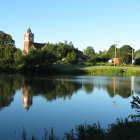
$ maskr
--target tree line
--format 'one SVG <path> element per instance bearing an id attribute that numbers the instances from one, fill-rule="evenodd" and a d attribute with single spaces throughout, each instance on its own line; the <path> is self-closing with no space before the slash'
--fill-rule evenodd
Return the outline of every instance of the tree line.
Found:
<path id="1" fill-rule="evenodd" d="M 111 59 L 114 58 L 115 50 L 115 45 L 109 46 L 111 47 L 107 50 L 96 53 L 93 47 L 91 46 L 86 47 L 86 49 L 82 52 L 75 48 L 72 42 L 68 43 L 70 42 L 65 41 L 64 43 L 60 42 L 55 44 L 47 43 L 47 45 L 42 48 L 38 50 L 33 47 L 35 46 L 31 46 L 28 54 L 26 54 L 21 50 L 15 47 L 15 42 L 12 38 L 11 35 L 7 34 L 2 31 L 0 31 L 0 70 L 4 67 L 8 68 L 11 67 L 14 69 L 22 69 L 27 71 L 29 70 L 40 69 L 45 71 L 47 67 L 54 63 L 65 63 L 74 64 L 81 63 L 82 60 L 84 65 L 87 62 L 91 64 L 95 64 L 99 62 L 107 62 Z M 116 56 L 120 59 L 120 63 L 123 64 L 130 64 L 132 61 L 132 51 L 134 51 L 134 54 L 135 64 L 140 64 L 140 50 L 135 51 L 130 45 L 123 45 L 122 47 L 118 48 L 116 48 Z M 84 60 L 79 59 L 84 57 Z"/>
<path id="2" fill-rule="evenodd" d="M 117 49 L 115 45 L 111 45 L 109 49 L 104 51 L 100 51 L 97 53 L 95 53 L 95 51 L 93 47 L 92 46 L 88 46 L 84 51 L 84 55 L 88 56 L 89 58 L 88 57 L 88 62 L 92 63 L 101 62 L 107 62 L 115 57 L 115 53 L 116 53 L 116 57 L 119 58 L 121 64 L 130 64 L 132 63 L 132 59 L 136 61 L 134 61 L 135 63 L 133 64 L 139 65 L 140 63 L 140 49 L 135 51 L 134 48 L 133 48 L 129 45 L 123 45 L 122 47 L 118 48 Z"/>

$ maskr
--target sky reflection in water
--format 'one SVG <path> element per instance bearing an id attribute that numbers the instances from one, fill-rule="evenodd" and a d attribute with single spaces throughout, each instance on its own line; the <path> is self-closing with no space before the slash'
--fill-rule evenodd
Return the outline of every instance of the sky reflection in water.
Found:
<path id="1" fill-rule="evenodd" d="M 140 86 L 140 77 L 100 77 L 80 76 L 58 77 L 49 77 L 45 78 L 35 77 L 27 77 L 20 75 L 0 75 L 0 138 L 3 139 L 11 140 L 11 138 L 18 137 L 21 133 L 23 126 L 27 131 L 29 135 L 34 134 L 39 137 L 44 133 L 44 129 L 50 129 L 52 126 L 54 129 L 56 134 L 60 136 L 65 132 L 70 130 L 77 125 L 86 123 L 89 124 L 94 123 L 99 121 L 102 127 L 106 128 L 108 124 L 112 123 L 118 118 L 123 117 L 127 117 L 134 112 L 131 108 L 131 104 L 130 103 L 134 94 L 139 96 L 140 92 L 139 86 Z"/>

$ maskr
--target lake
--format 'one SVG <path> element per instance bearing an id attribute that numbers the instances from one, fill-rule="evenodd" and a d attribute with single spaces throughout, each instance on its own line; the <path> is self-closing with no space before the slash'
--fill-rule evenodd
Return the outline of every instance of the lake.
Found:
<path id="1" fill-rule="evenodd" d="M 140 96 L 140 77 L 112 77 L 90 76 L 70 76 L 48 77 L 28 77 L 21 75 L 16 74 L 12 75 L 1 74 L 0 77 L 0 139 L 5 140 L 13 140 L 21 136 L 23 129 L 27 130 L 27 135 L 31 136 L 32 135 L 39 137 L 43 135 L 45 131 L 45 129 L 49 131 L 52 126 L 56 135 L 61 137 L 64 133 L 69 131 L 74 128 L 78 125 L 83 124 L 91 124 L 100 122 L 102 128 L 107 128 L 109 124 L 116 121 L 117 118 L 123 118 L 127 117 L 135 112 L 131 108 L 132 96 Z"/>

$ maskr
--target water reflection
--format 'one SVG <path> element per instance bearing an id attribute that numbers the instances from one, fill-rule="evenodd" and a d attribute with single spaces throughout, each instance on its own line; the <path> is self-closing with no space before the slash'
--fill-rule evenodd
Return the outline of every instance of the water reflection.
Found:
<path id="1" fill-rule="evenodd" d="M 26 87 L 22 88 L 22 95 L 23 93 L 22 98 L 22 103 L 24 107 L 28 110 L 32 104 L 33 100 L 33 98 Z"/>
<path id="2" fill-rule="evenodd" d="M 85 83 L 83 83 L 83 87 L 84 91 L 88 94 L 92 94 L 94 89 L 94 84 L 89 82 Z"/>
<path id="3" fill-rule="evenodd" d="M 33 97 L 36 96 L 41 96 L 47 100 L 48 101 L 52 101 L 61 98 L 65 101 L 66 98 L 71 99 L 72 95 L 77 93 L 78 90 L 83 90 L 85 93 L 90 94 L 94 94 L 94 89 L 96 88 L 106 90 L 109 95 L 112 98 L 116 96 L 117 95 L 121 96 L 123 98 L 127 98 L 133 95 L 133 93 L 140 94 L 139 85 L 140 78 L 130 77 L 91 77 L 90 79 L 87 77 L 73 77 L 69 79 L 65 77 L 59 79 L 53 78 L 54 79 L 40 78 L 27 77 L 20 75 L 12 75 L 14 76 L 8 75 L 0 75 L 0 109 L 4 108 L 2 107 L 7 107 L 11 104 L 14 99 L 14 94 L 15 96 L 16 91 L 22 89 L 22 102 L 23 106 L 27 109 L 29 109 L 33 103 Z"/>
<path id="4" fill-rule="evenodd" d="M 129 97 L 133 94 L 134 88 L 134 80 L 133 78 L 129 79 L 123 78 L 114 77 L 111 79 L 112 83 L 107 85 L 106 87 L 107 91 L 110 96 L 111 97 L 115 97 L 113 96 L 119 95 L 124 98 L 128 98 Z"/>
<path id="5" fill-rule="evenodd" d="M 19 76 L 13 76 L 15 77 L 8 75 L 10 76 L 4 75 L 0 75 L 0 109 L 2 109 L 4 107 L 8 107 L 14 99 L 14 96 L 16 92 L 16 90 L 20 89 L 21 87 L 20 82 L 21 84 L 21 78 L 20 80 Z"/>

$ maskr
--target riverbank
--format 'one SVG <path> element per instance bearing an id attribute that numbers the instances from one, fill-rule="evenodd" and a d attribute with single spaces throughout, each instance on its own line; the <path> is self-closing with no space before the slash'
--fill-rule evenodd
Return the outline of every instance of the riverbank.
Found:
<path id="1" fill-rule="evenodd" d="M 48 67 L 34 67 L 32 68 L 28 67 L 28 68 L 21 66 L 0 66 L 0 72 L 13 73 L 17 73 L 38 75 L 42 74 L 43 75 L 88 75 L 95 76 L 93 75 L 100 76 L 140 76 L 140 66 L 101 66 L 85 65 L 81 65 L 63 64 L 54 64 Z"/>
<path id="2" fill-rule="evenodd" d="M 52 66 L 59 71 L 59 72 L 63 74 L 63 73 L 66 74 L 81 74 L 92 75 L 107 76 L 111 75 L 109 76 L 140 76 L 140 67 L 138 66 L 120 66 L 122 67 L 116 66 L 99 66 L 83 65 L 76 65 L 60 64 L 56 64 Z"/>

